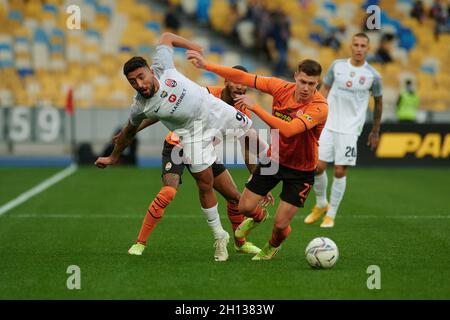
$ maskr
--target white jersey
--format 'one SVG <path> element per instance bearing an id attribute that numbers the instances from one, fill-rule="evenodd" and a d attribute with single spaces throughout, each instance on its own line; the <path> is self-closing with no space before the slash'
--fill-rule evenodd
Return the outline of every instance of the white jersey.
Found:
<path id="1" fill-rule="evenodd" d="M 350 59 L 339 59 L 334 61 L 323 80 L 325 84 L 331 87 L 328 97 L 329 112 L 325 128 L 340 133 L 353 134 L 360 135 L 365 121 L 369 100 L 369 90 L 375 98 L 382 95 L 382 84 L 380 75 L 370 64 L 366 62 L 361 67 L 356 67 L 351 64 Z"/>
<path id="2" fill-rule="evenodd" d="M 192 141 L 194 131 L 194 127 L 198 127 L 203 126 L 203 130 L 208 128 L 208 121 L 209 113 L 208 106 L 205 102 L 210 99 L 208 90 L 195 83 L 177 71 L 173 61 L 173 49 L 164 45 L 160 45 L 156 49 L 153 59 L 153 63 L 151 67 L 159 83 L 159 88 L 152 98 L 147 99 L 138 93 L 135 95 L 133 103 L 131 107 L 130 122 L 137 127 L 143 119 L 148 118 L 158 119 L 170 130 L 187 141 Z"/>

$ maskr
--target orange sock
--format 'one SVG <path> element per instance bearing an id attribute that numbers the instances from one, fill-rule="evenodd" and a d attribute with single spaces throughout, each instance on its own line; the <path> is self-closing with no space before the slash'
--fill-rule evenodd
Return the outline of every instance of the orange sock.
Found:
<path id="1" fill-rule="evenodd" d="M 174 198 L 176 194 L 177 190 L 175 188 L 168 186 L 163 186 L 158 194 L 150 205 L 147 212 L 142 225 L 138 238 L 137 242 L 145 245 L 150 234 L 163 215 L 165 207 L 167 207 Z"/>
<path id="2" fill-rule="evenodd" d="M 230 202 L 227 202 L 227 211 L 228 217 L 232 225 L 232 228 L 234 232 L 240 224 L 244 221 L 245 217 L 245 216 L 240 213 L 239 212 L 238 204 Z M 235 237 L 234 239 L 237 246 L 239 247 L 243 245 L 247 239 L 243 238 L 237 238 Z"/>
<path id="3" fill-rule="evenodd" d="M 272 236 L 269 242 L 270 245 L 274 247 L 279 247 L 283 241 L 287 238 L 291 231 L 291 227 L 289 224 L 288 227 L 277 232 L 276 230 L 279 230 L 274 228 L 272 232 Z"/>
<path id="4" fill-rule="evenodd" d="M 261 207 L 258 205 L 250 215 L 251 219 L 252 217 L 255 222 L 261 222 L 264 218 L 265 216 L 263 211 Z"/>

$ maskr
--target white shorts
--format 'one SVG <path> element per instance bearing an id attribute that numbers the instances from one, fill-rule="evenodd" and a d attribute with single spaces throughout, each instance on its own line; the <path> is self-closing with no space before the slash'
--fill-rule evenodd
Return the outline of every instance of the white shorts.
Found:
<path id="1" fill-rule="evenodd" d="M 352 134 L 348 134 L 340 133 L 333 131 L 324 128 L 321 134 L 319 141 L 319 160 L 326 162 L 334 162 L 335 165 L 352 166 L 356 166 L 357 152 L 357 147 L 358 135 Z"/>
<path id="2" fill-rule="evenodd" d="M 253 122 L 246 115 L 214 96 L 210 95 L 203 103 L 207 103 L 209 114 L 204 128 L 195 128 L 194 131 L 202 130 L 201 137 L 198 135 L 193 135 L 198 138 L 193 141 L 182 141 L 184 159 L 184 163 L 189 164 L 191 172 L 197 173 L 206 169 L 210 166 L 218 159 L 214 148 L 213 139 L 217 138 L 222 141 L 229 137 L 239 138 L 245 134 L 250 128 Z"/>
<path id="3" fill-rule="evenodd" d="M 250 119 L 244 114 L 226 103 L 222 100 L 210 94 L 206 100 L 209 110 L 208 126 L 217 130 L 216 137 L 221 138 L 219 135 L 230 137 L 236 137 L 238 138 L 242 136 L 249 130 L 252 125 L 252 120 Z"/>

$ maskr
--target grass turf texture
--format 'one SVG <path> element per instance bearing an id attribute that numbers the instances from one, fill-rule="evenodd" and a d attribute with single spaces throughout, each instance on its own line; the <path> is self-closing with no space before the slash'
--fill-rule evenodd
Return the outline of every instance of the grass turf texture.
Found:
<path id="1" fill-rule="evenodd" d="M 200 210 L 195 183 L 187 172 L 183 177 L 183 182 L 175 199 L 165 211 L 165 216 L 149 238 L 149 244 L 141 257 L 127 255 L 127 250 L 136 238 L 146 209 L 160 188 L 160 169 L 117 168 L 104 170 L 83 167 L 74 174 L 0 217 L 0 299 L 450 299 L 450 285 L 448 278 L 450 267 L 450 217 L 448 169 L 350 169 L 346 193 L 337 216 L 335 229 L 321 229 L 318 224 L 306 225 L 302 222 L 314 203 L 314 192 L 310 194 L 305 208 L 300 210 L 292 224 L 292 232 L 273 261 L 251 262 L 251 255 L 235 254 L 229 244 L 230 258 L 226 263 L 213 262 L 213 238 Z M 59 170 L 57 169 L 2 169 L 0 173 L 1 204 L 3 204 Z M 336 242 L 340 251 L 339 261 L 332 270 L 312 270 L 305 261 L 304 249 L 309 241 L 316 236 L 328 236 Z M 271 207 L 268 221 L 253 231 L 248 239 L 261 247 L 270 237 L 275 209 Z M 68 290 L 66 286 L 68 265 L 78 265 L 81 269 L 81 290 Z M 369 276 L 366 271 L 371 264 L 381 267 L 381 290 L 368 290 L 366 283 Z M 234 169 L 230 171 L 241 191 L 248 176 L 244 169 Z M 226 215 L 225 201 L 219 196 L 219 208 L 224 226 L 231 234 L 231 226 Z M 281 185 L 274 190 L 277 201 Z"/>

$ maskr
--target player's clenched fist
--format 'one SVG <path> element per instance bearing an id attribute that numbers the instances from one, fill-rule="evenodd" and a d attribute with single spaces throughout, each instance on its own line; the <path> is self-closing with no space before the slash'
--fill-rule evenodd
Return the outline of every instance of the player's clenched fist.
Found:
<path id="1" fill-rule="evenodd" d="M 116 161 L 114 158 L 110 157 L 100 157 L 95 161 L 95 165 L 99 168 L 105 168 L 109 165 L 113 165 L 117 162 Z"/>

